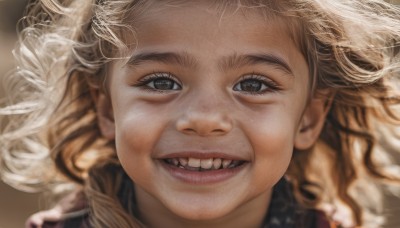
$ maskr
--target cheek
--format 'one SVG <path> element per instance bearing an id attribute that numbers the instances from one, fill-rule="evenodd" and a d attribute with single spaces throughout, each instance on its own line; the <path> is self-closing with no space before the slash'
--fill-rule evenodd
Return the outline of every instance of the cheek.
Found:
<path id="1" fill-rule="evenodd" d="M 150 127 L 148 121 L 149 123 L 147 116 L 144 114 L 132 112 L 131 113 L 127 113 L 122 116 L 117 116 L 116 118 L 117 122 L 116 127 L 116 144 L 118 153 L 129 153 L 134 154 L 143 152 L 143 147 L 150 145 L 152 145 L 148 143 L 153 140 L 149 131 L 145 131 Z"/>
<path id="2" fill-rule="evenodd" d="M 268 167 L 268 171 L 271 175 L 271 173 L 277 173 L 277 174 L 285 172 L 289 164 L 292 155 L 294 143 L 293 136 L 290 132 L 288 132 L 281 128 L 276 128 L 276 130 L 271 129 L 270 131 L 266 132 L 264 130 L 264 137 L 259 137 L 257 143 L 253 144 L 256 158 L 255 157 L 256 164 L 260 164 L 264 167 Z"/>
<path id="3" fill-rule="evenodd" d="M 254 152 L 255 170 L 258 174 L 254 176 L 257 178 L 256 182 L 265 184 L 268 183 L 276 183 L 284 174 L 290 162 L 294 145 L 294 140 L 296 129 L 296 118 L 293 118 L 292 112 L 283 106 L 281 107 L 276 107 L 265 112 L 259 112 L 256 117 L 257 121 L 252 121 L 252 125 L 248 125 L 247 134 L 252 145 Z M 268 177 L 268 182 L 264 182 L 267 175 Z"/>
<path id="4" fill-rule="evenodd" d="M 275 107 L 269 107 L 264 110 L 259 110 L 253 113 L 251 120 L 247 122 L 246 127 L 246 135 L 248 135 L 250 140 L 254 146 L 259 147 L 264 147 L 268 148 L 268 153 L 278 153 L 284 149 L 293 149 L 294 139 L 298 123 L 298 116 L 300 112 L 291 109 L 286 106 L 282 105 L 278 105 Z"/>
<path id="5" fill-rule="evenodd" d="M 129 175 L 137 173 L 143 173 L 143 170 L 150 169 L 151 164 L 151 155 L 153 151 L 153 147 L 158 139 L 165 124 L 163 124 L 165 116 L 159 114 L 160 112 L 143 105 L 138 104 L 115 113 L 116 127 L 116 148 L 117 154 L 122 165 Z"/>

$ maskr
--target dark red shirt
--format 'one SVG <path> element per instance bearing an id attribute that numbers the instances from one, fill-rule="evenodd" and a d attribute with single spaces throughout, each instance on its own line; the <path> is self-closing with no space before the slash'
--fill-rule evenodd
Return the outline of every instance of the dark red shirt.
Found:
<path id="1" fill-rule="evenodd" d="M 263 223 L 262 228 L 332 228 L 324 213 L 314 209 L 308 209 L 303 207 L 297 203 L 293 195 L 291 186 L 283 177 L 276 185 L 273 190 L 273 194 L 270 203 L 268 212 Z M 89 213 L 86 213 L 81 215 L 73 217 L 57 223 L 51 223 L 49 222 L 44 224 L 43 228 L 90 228 Z M 121 187 L 120 199 L 130 198 L 125 196 L 128 191 L 131 195 L 134 190 L 133 182 L 127 177 Z M 134 207 L 126 210 L 129 211 L 137 211 Z M 121 199 L 121 203 L 125 202 L 127 202 Z M 135 201 L 134 203 L 129 205 L 135 205 Z"/>

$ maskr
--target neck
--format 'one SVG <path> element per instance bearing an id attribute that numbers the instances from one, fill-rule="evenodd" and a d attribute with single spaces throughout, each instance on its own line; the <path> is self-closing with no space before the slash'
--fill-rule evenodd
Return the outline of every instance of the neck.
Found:
<path id="1" fill-rule="evenodd" d="M 140 220 L 148 227 L 156 228 L 163 227 L 177 227 L 175 228 L 186 227 L 201 228 L 205 227 L 209 228 L 252 227 L 261 227 L 266 216 L 272 193 L 272 190 L 264 193 L 244 203 L 235 209 L 235 210 L 220 218 L 209 220 L 190 220 L 177 216 L 170 211 L 160 202 L 138 186 L 135 186 L 135 192 L 140 215 Z"/>

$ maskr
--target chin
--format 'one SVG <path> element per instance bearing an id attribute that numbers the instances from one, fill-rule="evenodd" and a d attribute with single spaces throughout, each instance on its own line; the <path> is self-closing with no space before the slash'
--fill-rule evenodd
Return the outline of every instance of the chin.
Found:
<path id="1" fill-rule="evenodd" d="M 192 204 L 188 206 L 188 205 L 183 206 L 181 205 L 173 205 L 175 206 L 169 208 L 170 211 L 177 216 L 186 220 L 195 221 L 208 221 L 217 220 L 231 213 L 234 209 L 232 206 L 228 205 L 221 207 L 221 204 L 217 205 L 211 201 L 210 204 L 204 204 L 204 202 L 200 204 L 198 203 L 192 203 Z"/>

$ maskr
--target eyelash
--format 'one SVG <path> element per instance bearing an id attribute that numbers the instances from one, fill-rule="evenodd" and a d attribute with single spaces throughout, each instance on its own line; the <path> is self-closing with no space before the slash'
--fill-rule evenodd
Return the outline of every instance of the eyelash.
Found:
<path id="1" fill-rule="evenodd" d="M 180 88 L 179 89 L 181 89 L 182 88 L 181 83 L 178 83 L 176 78 L 172 73 L 166 72 L 155 72 L 142 78 L 136 83 L 135 82 L 134 86 L 141 87 L 146 90 L 148 90 L 152 92 L 164 93 L 177 90 L 177 89 L 165 90 L 154 88 L 148 85 L 151 83 L 154 83 L 155 80 L 160 79 L 167 79 L 171 81 Z"/>
<path id="2" fill-rule="evenodd" d="M 273 92 L 278 92 L 282 90 L 282 88 L 275 82 L 267 77 L 262 75 L 262 74 L 253 73 L 251 74 L 242 75 L 238 82 L 237 81 L 234 85 L 234 91 L 238 91 L 240 90 L 235 90 L 236 87 L 242 83 L 246 81 L 254 80 L 255 81 L 261 82 L 263 84 L 261 85 L 265 87 L 262 91 L 242 91 L 240 92 L 252 95 L 262 95 L 266 93 Z"/>
<path id="3" fill-rule="evenodd" d="M 253 73 L 252 74 L 248 74 L 241 76 L 239 80 L 233 85 L 233 90 L 243 93 L 253 95 L 262 95 L 269 92 L 277 92 L 281 90 L 281 87 L 277 83 L 261 74 Z M 141 87 L 146 90 L 148 90 L 152 92 L 165 93 L 182 89 L 182 85 L 179 81 L 172 73 L 166 72 L 155 72 L 142 78 L 136 83 L 135 82 L 134 86 Z M 251 80 L 261 82 L 265 88 L 261 91 L 246 91 L 238 90 L 237 87 L 242 85 L 240 83 L 246 82 Z M 167 79 L 171 81 L 174 85 L 173 86 L 178 88 L 172 89 L 158 89 L 150 86 L 149 83 L 154 83 L 158 79 Z"/>

